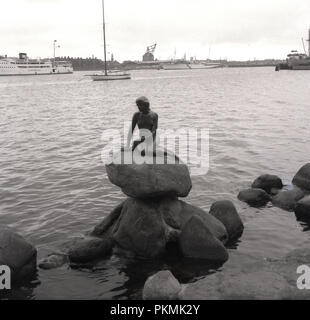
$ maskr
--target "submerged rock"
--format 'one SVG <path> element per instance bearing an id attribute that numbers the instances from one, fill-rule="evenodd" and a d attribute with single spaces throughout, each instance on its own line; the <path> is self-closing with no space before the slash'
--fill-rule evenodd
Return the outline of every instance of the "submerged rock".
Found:
<path id="1" fill-rule="evenodd" d="M 64 265 L 69 262 L 68 255 L 64 254 L 54 253 L 43 259 L 39 262 L 39 268 L 46 270 L 48 270 L 62 267 Z"/>
<path id="2" fill-rule="evenodd" d="M 292 183 L 300 188 L 310 191 L 310 163 L 309 163 L 305 165 L 297 172 L 297 173 L 293 179 Z"/>
<path id="3" fill-rule="evenodd" d="M 264 175 L 262 175 L 255 180 L 252 185 L 252 188 L 257 189 L 262 189 L 268 193 L 271 193 L 271 190 L 274 189 L 281 189 L 283 188 L 283 184 L 281 179 L 278 176 L 266 174 Z"/>
<path id="4" fill-rule="evenodd" d="M 69 255 L 70 262 L 79 263 L 84 263 L 92 261 L 99 258 L 102 258 L 108 255 L 112 252 L 113 243 L 111 239 L 104 239 L 94 238 L 92 239 L 87 239 L 78 241 L 68 252 L 68 257 Z"/>
<path id="5" fill-rule="evenodd" d="M 229 240 L 232 240 L 238 238 L 242 235 L 244 228 L 243 222 L 242 221 L 234 205 L 231 201 L 220 201 L 213 203 L 210 210 L 210 214 L 222 222 L 226 229 L 228 234 Z"/>
<path id="6" fill-rule="evenodd" d="M 252 206 L 263 206 L 267 204 L 271 199 L 270 195 L 269 195 L 262 189 L 255 189 L 251 188 L 253 189 L 249 189 L 241 191 L 238 196 L 238 199 L 242 201 L 247 203 Z"/>
<path id="7" fill-rule="evenodd" d="M 143 293 L 143 300 L 177 300 L 182 289 L 182 286 L 170 271 L 161 271 L 148 278 L 144 286 Z"/>
<path id="8" fill-rule="evenodd" d="M 203 221 L 199 216 L 193 216 L 185 225 L 182 230 L 179 239 L 179 243 L 181 251 L 184 257 L 190 258 L 201 259 L 205 259 L 210 261 L 223 262 L 228 261 L 228 253 L 222 242 L 217 239 L 206 226 Z"/>
<path id="9" fill-rule="evenodd" d="M 275 206 L 280 208 L 284 210 L 293 211 L 298 201 L 303 198 L 305 194 L 302 190 L 297 187 L 292 188 L 294 189 L 280 191 L 277 195 L 272 198 L 272 204 Z"/>
<path id="10" fill-rule="evenodd" d="M 189 193 L 192 187 L 191 180 L 188 167 L 184 164 L 180 162 L 174 163 L 173 162 L 175 158 L 170 155 L 162 157 L 164 162 L 167 156 L 173 164 L 169 164 L 170 162 L 163 164 L 152 164 L 144 163 L 145 159 L 141 157 L 141 164 L 134 163 L 132 164 L 122 164 L 123 162 L 121 158 L 123 153 L 120 153 L 115 155 L 112 162 L 106 165 L 106 169 L 110 182 L 121 188 L 124 193 L 128 196 L 136 198 L 143 198 L 168 197 L 186 197 Z"/>
<path id="11" fill-rule="evenodd" d="M 4 226 L 0 226 L 0 265 L 5 265 L 10 267 L 13 281 L 20 281 L 25 279 L 34 275 L 37 269 L 36 264 L 37 254 L 37 250 L 21 236 L 10 229 Z"/>
<path id="12" fill-rule="evenodd" d="M 303 219 L 308 220 L 306 221 L 310 220 L 310 196 L 306 196 L 297 202 L 297 204 L 295 208 L 295 212 L 297 217 Z"/>
<path id="13" fill-rule="evenodd" d="M 277 195 L 281 190 L 282 189 L 272 188 L 270 192 L 270 195 L 273 196 Z"/>

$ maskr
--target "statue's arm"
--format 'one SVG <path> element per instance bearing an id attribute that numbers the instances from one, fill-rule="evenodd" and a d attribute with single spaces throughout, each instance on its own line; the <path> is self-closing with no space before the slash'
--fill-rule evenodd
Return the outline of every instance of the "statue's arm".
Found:
<path id="1" fill-rule="evenodd" d="M 153 126 L 152 127 L 152 131 L 153 139 L 154 141 L 156 137 L 156 133 L 158 128 L 158 114 L 155 113 L 154 118 Z"/>
<path id="2" fill-rule="evenodd" d="M 129 148 L 131 141 L 135 128 L 137 124 L 138 113 L 135 113 L 132 119 L 132 122 L 128 132 L 127 141 L 127 148 Z"/>

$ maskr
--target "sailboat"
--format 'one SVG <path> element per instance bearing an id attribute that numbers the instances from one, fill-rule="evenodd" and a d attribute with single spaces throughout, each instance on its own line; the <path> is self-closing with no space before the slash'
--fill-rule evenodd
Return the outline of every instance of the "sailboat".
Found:
<path id="1" fill-rule="evenodd" d="M 91 76 L 94 82 L 95 81 L 101 81 L 120 80 L 124 80 L 131 79 L 131 75 L 129 73 L 125 73 L 122 71 L 108 71 L 107 64 L 106 40 L 105 19 L 105 13 L 104 0 L 102 0 L 103 18 L 103 27 L 104 47 L 104 72 L 97 74 L 95 74 Z"/>

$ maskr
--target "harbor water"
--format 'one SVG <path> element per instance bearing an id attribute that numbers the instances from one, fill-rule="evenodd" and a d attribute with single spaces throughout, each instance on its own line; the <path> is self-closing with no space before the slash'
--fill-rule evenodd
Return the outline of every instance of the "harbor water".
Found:
<path id="1" fill-rule="evenodd" d="M 281 257 L 310 239 L 310 225 L 297 221 L 294 213 L 275 208 L 270 204 L 263 208 L 251 208 L 237 199 L 238 191 L 248 187 L 257 176 L 266 173 L 280 175 L 288 188 L 294 175 L 300 167 L 309 161 L 310 147 L 310 114 L 309 110 L 310 94 L 310 73 L 306 71 L 288 71 L 274 72 L 274 68 L 226 68 L 209 70 L 160 71 L 154 70 L 132 72 L 132 80 L 111 82 L 93 82 L 81 72 L 68 75 L 13 77 L 0 77 L 0 224 L 12 227 L 38 248 L 38 260 L 61 247 L 63 242 L 82 236 L 102 220 L 124 197 L 120 190 L 109 182 L 101 158 L 103 144 L 102 135 L 105 129 L 123 129 L 123 123 L 131 118 L 136 109 L 135 100 L 138 96 L 145 95 L 150 99 L 152 109 L 159 114 L 159 128 L 187 128 L 209 129 L 210 136 L 209 173 L 192 177 L 193 187 L 187 201 L 208 211 L 213 201 L 227 199 L 233 201 L 245 225 L 243 237 L 228 250 L 231 256 L 237 252 L 260 259 Z M 170 269 L 181 282 L 192 282 L 215 271 L 214 267 L 177 259 L 165 258 L 154 261 L 129 259 L 112 255 L 109 259 L 99 261 L 94 265 L 75 269 L 64 267 L 53 270 L 38 270 L 37 281 L 13 290 L 8 298 L 19 299 L 135 299 L 141 297 L 141 290 L 147 277 L 159 270 Z M 234 268 L 241 268 L 242 260 Z"/>

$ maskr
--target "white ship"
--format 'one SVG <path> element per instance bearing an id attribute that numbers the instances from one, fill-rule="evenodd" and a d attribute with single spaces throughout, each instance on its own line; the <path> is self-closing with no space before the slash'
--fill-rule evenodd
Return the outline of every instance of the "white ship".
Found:
<path id="1" fill-rule="evenodd" d="M 220 63 L 191 61 L 187 61 L 182 59 L 180 60 L 165 61 L 161 63 L 161 68 L 165 70 L 180 70 L 199 69 L 206 69 L 221 68 L 222 64 Z"/>
<path id="2" fill-rule="evenodd" d="M 190 69 L 189 65 L 187 61 L 182 59 L 178 59 L 180 60 L 174 60 L 162 61 L 161 64 L 161 68 L 165 70 L 183 70 Z"/>
<path id="3" fill-rule="evenodd" d="M 69 74 L 73 73 L 73 68 L 71 63 L 67 61 L 56 61 L 52 62 L 51 60 L 47 59 L 42 60 L 38 59 L 29 59 L 25 53 L 20 53 L 18 58 L 11 58 L 4 56 L 0 56 L 0 76 L 11 76 L 34 75 L 39 75 L 62 74 Z"/>
<path id="4" fill-rule="evenodd" d="M 204 62 L 200 62 L 192 61 L 189 64 L 189 68 L 192 69 L 208 69 L 221 68 L 222 66 L 222 64 L 220 63 Z"/>

